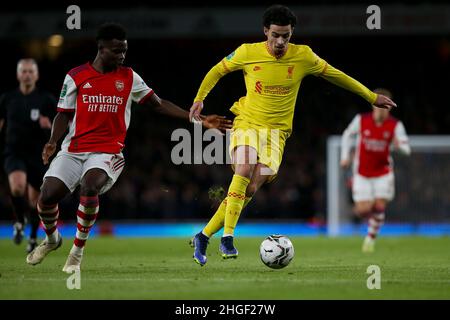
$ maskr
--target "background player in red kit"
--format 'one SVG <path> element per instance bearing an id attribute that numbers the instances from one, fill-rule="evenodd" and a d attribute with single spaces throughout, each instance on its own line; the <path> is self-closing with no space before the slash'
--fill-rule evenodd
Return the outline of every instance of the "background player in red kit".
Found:
<path id="1" fill-rule="evenodd" d="M 37 206 L 38 212 L 46 233 L 46 239 L 27 256 L 27 263 L 34 265 L 40 263 L 48 253 L 60 247 L 63 239 L 56 228 L 59 213 L 57 204 L 67 193 L 72 192 L 80 184 L 80 202 L 77 214 L 77 230 L 75 240 L 63 270 L 69 272 L 80 268 L 85 242 L 96 219 L 99 208 L 98 195 L 110 189 L 120 175 L 125 163 L 122 153 L 127 129 L 129 125 L 132 101 L 148 106 L 160 113 L 189 121 L 189 113 L 169 101 L 159 98 L 137 73 L 123 64 L 128 47 L 125 30 L 118 24 L 106 24 L 99 28 L 97 35 L 98 53 L 93 63 L 87 63 L 73 69 L 66 75 L 57 108 L 58 113 L 54 120 L 51 136 L 42 153 L 42 158 L 45 164 L 54 153 L 58 142 L 69 125 L 69 131 L 62 144 L 61 150 L 53 160 L 45 176 Z M 226 129 L 231 127 L 231 122 L 217 115 L 202 117 L 202 124 L 208 128 Z"/>
<path id="2" fill-rule="evenodd" d="M 411 152 L 405 129 L 401 121 L 389 115 L 389 110 L 374 107 L 372 113 L 357 114 L 342 135 L 341 166 L 345 168 L 350 165 L 350 153 L 352 136 L 357 136 L 355 154 L 353 164 L 353 175 L 352 194 L 355 205 L 354 210 L 357 215 L 364 218 L 368 218 L 368 233 L 364 240 L 362 248 L 363 252 L 374 252 L 375 239 L 385 219 L 385 210 L 387 203 L 393 199 L 395 190 L 392 158 L 390 154 L 391 148 L 407 155 Z M 373 92 L 392 98 L 392 94 L 387 89 L 377 89 Z"/>

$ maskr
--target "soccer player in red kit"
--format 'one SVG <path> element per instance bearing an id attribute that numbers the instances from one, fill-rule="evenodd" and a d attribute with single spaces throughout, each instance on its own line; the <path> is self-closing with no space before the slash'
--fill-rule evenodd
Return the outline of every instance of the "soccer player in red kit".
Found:
<path id="1" fill-rule="evenodd" d="M 387 203 L 393 199 L 395 190 L 394 183 L 393 161 L 390 155 L 391 149 L 395 150 L 407 155 L 411 152 L 407 135 L 403 123 L 389 114 L 389 110 L 373 107 L 373 112 L 356 115 L 344 132 L 342 137 L 341 158 L 341 166 L 345 168 L 350 165 L 350 153 L 352 136 L 356 136 L 356 150 L 353 163 L 353 173 L 352 194 L 355 205 L 354 210 L 357 215 L 364 218 L 368 218 L 368 233 L 364 240 L 362 248 L 362 252 L 373 252 L 377 235 L 385 219 L 385 210 Z M 372 91 L 392 98 L 392 94 L 388 90 L 380 88 Z"/>
<path id="2" fill-rule="evenodd" d="M 80 202 L 77 213 L 77 230 L 75 240 L 63 270 L 69 273 L 80 268 L 85 243 L 99 211 L 99 196 L 110 189 L 121 173 L 125 164 L 125 160 L 122 154 L 127 129 L 130 123 L 131 105 L 133 101 L 146 106 L 160 113 L 189 121 L 189 113 L 169 101 L 159 98 L 137 73 L 130 68 L 123 65 L 128 46 L 126 38 L 126 32 L 122 26 L 115 24 L 105 24 L 98 29 L 97 38 L 98 52 L 95 60 L 74 68 L 66 75 L 57 108 L 58 113 L 54 120 L 51 136 L 42 153 L 42 158 L 45 164 L 55 152 L 57 144 L 69 125 L 69 130 L 56 157 L 52 161 L 45 176 L 37 206 L 38 212 L 47 236 L 43 242 L 27 256 L 27 263 L 35 265 L 41 262 L 47 254 L 61 246 L 62 238 L 57 229 L 58 203 L 67 193 L 72 192 L 80 184 Z M 227 129 L 231 127 L 231 122 L 217 115 L 211 115 L 201 118 L 202 124 L 208 128 Z"/>

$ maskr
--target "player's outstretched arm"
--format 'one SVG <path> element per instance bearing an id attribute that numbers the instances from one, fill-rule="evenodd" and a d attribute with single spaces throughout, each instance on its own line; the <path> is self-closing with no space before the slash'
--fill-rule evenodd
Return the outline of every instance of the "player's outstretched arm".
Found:
<path id="1" fill-rule="evenodd" d="M 214 87 L 221 78 L 231 70 L 225 69 L 225 68 L 222 62 L 220 62 L 208 71 L 199 88 L 193 104 L 190 109 L 189 116 L 190 120 L 194 119 L 199 120 L 200 114 L 203 108 L 203 102 L 206 97 L 209 93 Z"/>
<path id="2" fill-rule="evenodd" d="M 183 109 L 171 102 L 167 100 L 159 98 L 155 93 L 150 98 L 145 101 L 145 104 L 149 104 L 151 108 L 157 112 L 168 116 L 185 120 L 190 122 L 189 112 Z M 216 115 L 211 115 L 207 116 L 199 116 L 202 125 L 209 129 L 217 129 L 222 130 L 231 129 L 232 125 L 232 121 L 226 119 L 225 117 Z"/>
<path id="3" fill-rule="evenodd" d="M 339 70 L 335 68 L 328 64 L 320 75 L 324 79 L 334 84 L 352 92 L 360 96 L 373 105 L 377 107 L 382 108 L 390 109 L 397 106 L 391 99 L 383 95 L 374 93 L 365 86 L 358 81 Z"/>
<path id="4" fill-rule="evenodd" d="M 73 112 L 59 112 L 54 119 L 52 127 L 51 134 L 49 141 L 45 145 L 42 152 L 42 158 L 44 165 L 48 164 L 49 158 L 55 153 L 58 141 L 61 139 L 64 134 L 73 115 Z"/>

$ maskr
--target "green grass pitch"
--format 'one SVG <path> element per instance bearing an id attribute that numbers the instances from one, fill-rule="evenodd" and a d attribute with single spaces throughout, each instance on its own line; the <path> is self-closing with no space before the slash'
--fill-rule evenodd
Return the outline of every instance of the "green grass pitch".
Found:
<path id="1" fill-rule="evenodd" d="M 333 239 L 322 237 L 315 238 L 303 237 L 291 237 L 296 253 L 295 258 L 287 268 L 273 271 L 261 263 L 259 256 L 259 245 L 263 238 L 238 238 L 235 242 L 240 252 L 238 259 L 224 261 L 218 254 L 218 238 L 212 238 L 208 251 L 208 263 L 203 268 L 193 262 L 191 249 L 186 238 L 117 238 L 99 237 L 88 240 L 81 272 L 81 290 L 69 290 L 66 286 L 67 275 L 61 271 L 71 245 L 71 239 L 66 239 L 62 247 L 48 256 L 39 266 L 28 266 L 25 261 L 25 244 L 16 247 L 9 239 L 0 240 L 0 299 L 208 299 L 426 299 L 450 299 L 450 237 L 427 238 L 423 237 L 379 238 L 375 254 L 363 254 L 360 250 L 362 239 L 354 237 Z M 378 265 L 381 270 L 381 289 L 369 290 L 366 285 L 369 276 L 366 272 L 369 265 Z"/>

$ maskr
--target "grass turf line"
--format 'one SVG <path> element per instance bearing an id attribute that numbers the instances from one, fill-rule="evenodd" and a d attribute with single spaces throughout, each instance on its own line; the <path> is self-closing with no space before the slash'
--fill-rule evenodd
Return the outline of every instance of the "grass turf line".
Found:
<path id="1" fill-rule="evenodd" d="M 208 263 L 203 268 L 194 263 L 187 238 L 115 238 L 99 237 L 88 240 L 81 272 L 81 290 L 69 290 L 66 286 L 67 275 L 61 271 L 72 243 L 71 239 L 66 239 L 63 247 L 52 253 L 39 265 L 33 267 L 26 264 L 25 244 L 16 247 L 11 240 L 0 240 L 0 299 L 219 299 L 450 299 L 450 237 L 425 238 L 419 237 L 380 238 L 377 243 L 376 252 L 372 254 L 364 254 L 360 251 L 362 238 L 353 237 L 332 239 L 323 237 L 292 237 L 296 255 L 289 266 L 280 270 L 272 270 L 261 263 L 259 256 L 259 245 L 263 238 L 237 238 L 235 242 L 240 254 L 237 260 L 222 260 L 218 253 L 219 237 L 213 238 L 208 249 Z M 381 290 L 367 290 L 367 267 L 374 264 L 381 268 Z"/>

